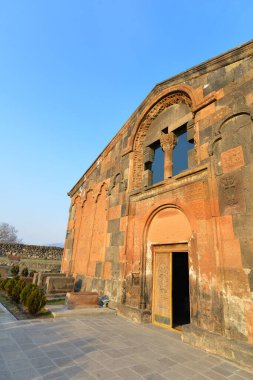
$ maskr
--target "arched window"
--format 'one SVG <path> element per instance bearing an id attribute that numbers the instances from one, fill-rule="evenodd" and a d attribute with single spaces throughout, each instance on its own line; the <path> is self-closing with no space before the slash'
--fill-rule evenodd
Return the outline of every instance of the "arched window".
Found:
<path id="1" fill-rule="evenodd" d="M 194 147 L 193 136 L 193 123 L 185 123 L 185 124 L 168 133 L 169 127 L 160 132 L 160 140 L 159 140 L 144 149 L 144 187 L 150 186 L 163 180 L 174 176 L 189 168 L 189 155 Z"/>
<path id="2" fill-rule="evenodd" d="M 150 184 L 154 184 L 163 181 L 164 177 L 164 152 L 161 147 L 160 142 L 156 142 L 156 143 L 152 145 L 151 149 L 152 155 L 152 161 L 147 161 L 144 168 L 150 172 Z"/>
<path id="3" fill-rule="evenodd" d="M 160 144 L 156 144 L 153 149 L 154 149 L 154 160 L 152 164 L 151 168 L 153 175 L 153 184 L 162 181 L 164 178 L 164 152 L 161 147 Z"/>
<path id="4" fill-rule="evenodd" d="M 179 128 L 174 132 L 177 138 L 177 143 L 174 148 L 172 154 L 172 176 L 174 176 L 185 170 L 189 168 L 189 161 L 188 154 L 191 149 L 193 149 L 194 145 L 193 139 L 188 140 L 187 127 L 187 125 L 185 125 Z"/>

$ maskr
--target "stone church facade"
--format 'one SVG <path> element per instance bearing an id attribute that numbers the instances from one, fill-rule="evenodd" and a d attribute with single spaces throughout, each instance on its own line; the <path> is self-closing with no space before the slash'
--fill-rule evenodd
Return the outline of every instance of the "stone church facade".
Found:
<path id="1" fill-rule="evenodd" d="M 119 312 L 137 321 L 149 321 L 161 326 L 180 329 L 184 341 L 243 363 L 253 363 L 253 40 L 156 85 L 69 193 L 71 203 L 62 268 L 63 272 L 74 275 L 82 290 L 93 291 L 109 295 L 112 305 L 118 308 Z"/>

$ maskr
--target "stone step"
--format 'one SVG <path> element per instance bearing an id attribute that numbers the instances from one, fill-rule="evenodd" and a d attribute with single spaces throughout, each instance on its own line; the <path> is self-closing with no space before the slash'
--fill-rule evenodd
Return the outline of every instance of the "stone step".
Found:
<path id="1" fill-rule="evenodd" d="M 69 309 L 64 305 L 54 305 L 56 306 L 49 307 L 48 310 L 50 310 L 55 318 L 64 317 L 73 317 L 86 316 L 90 316 L 94 315 L 95 316 L 101 315 L 102 316 L 117 315 L 117 310 L 109 308 L 109 307 L 105 308 L 101 307 L 95 308 L 87 308 Z"/>

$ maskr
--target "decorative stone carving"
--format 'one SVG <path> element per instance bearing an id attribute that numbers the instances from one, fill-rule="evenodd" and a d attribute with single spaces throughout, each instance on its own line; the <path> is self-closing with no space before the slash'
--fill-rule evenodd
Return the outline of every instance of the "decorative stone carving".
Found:
<path id="1" fill-rule="evenodd" d="M 161 300 L 167 300 L 168 296 L 168 288 L 169 278 L 168 267 L 163 263 L 161 263 L 158 269 L 158 283 L 160 295 Z"/>
<path id="2" fill-rule="evenodd" d="M 161 146 L 164 152 L 168 151 L 172 151 L 176 145 L 177 143 L 177 137 L 173 132 L 167 133 L 161 132 L 160 140 Z"/>
<path id="3" fill-rule="evenodd" d="M 233 176 L 228 176 L 230 177 L 223 178 L 221 181 L 221 186 L 223 191 L 225 203 L 230 206 L 232 206 L 238 203 L 237 194 L 237 189 L 238 183 L 235 177 Z"/>
<path id="4" fill-rule="evenodd" d="M 242 176 L 240 170 L 231 174 L 223 174 L 218 183 L 219 185 L 219 200 L 221 212 L 223 214 L 230 214 L 241 213 L 245 211 L 245 201 L 242 189 L 243 188 L 242 181 Z"/>
<path id="5" fill-rule="evenodd" d="M 160 138 L 161 146 L 164 152 L 165 152 L 164 163 L 164 179 L 172 177 L 172 166 L 173 168 L 172 156 L 173 150 L 177 143 L 177 136 L 172 132 L 171 132 L 167 134 L 162 132 Z"/>
<path id="6" fill-rule="evenodd" d="M 143 168 L 144 144 L 145 139 L 148 129 L 155 118 L 164 110 L 173 104 L 186 103 L 191 109 L 192 105 L 192 101 L 189 96 L 184 91 L 178 91 L 163 98 L 155 104 L 155 105 L 145 116 L 139 128 L 135 139 L 134 148 L 134 156 L 133 179 L 133 188 L 140 188 L 142 184 Z"/>

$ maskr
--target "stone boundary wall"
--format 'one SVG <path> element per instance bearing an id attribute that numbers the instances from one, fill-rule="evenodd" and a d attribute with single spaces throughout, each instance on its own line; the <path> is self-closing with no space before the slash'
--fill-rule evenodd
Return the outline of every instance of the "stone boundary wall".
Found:
<path id="1" fill-rule="evenodd" d="M 3 276 L 6 271 L 10 276 L 10 270 L 13 265 L 19 265 L 21 271 L 25 267 L 27 267 L 29 271 L 46 272 L 60 272 L 61 262 L 62 257 L 63 253 L 63 248 L 58 247 L 44 246 L 31 245 L 21 244 L 8 244 L 0 243 L 0 264 L 1 268 L 5 268 L 2 274 Z"/>
<path id="2" fill-rule="evenodd" d="M 63 253 L 63 248 L 58 247 L 46 246 L 31 245 L 21 244 L 12 244 L 0 243 L 0 257 L 8 257 L 13 256 L 22 259 L 28 258 L 33 259 L 56 260 L 61 260 Z"/>

